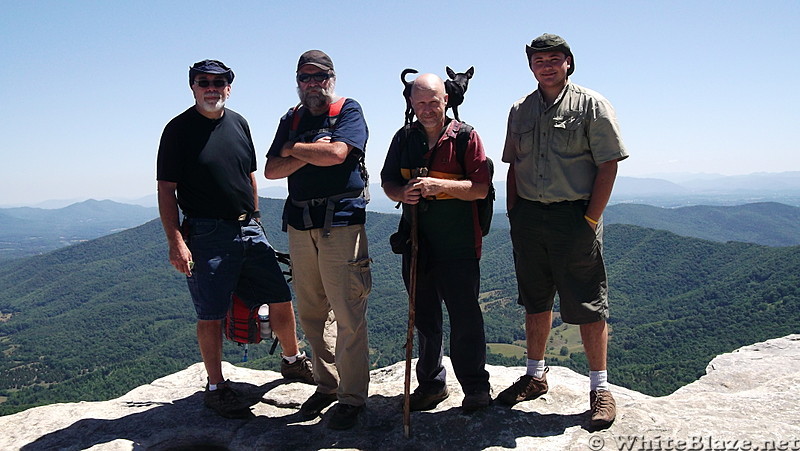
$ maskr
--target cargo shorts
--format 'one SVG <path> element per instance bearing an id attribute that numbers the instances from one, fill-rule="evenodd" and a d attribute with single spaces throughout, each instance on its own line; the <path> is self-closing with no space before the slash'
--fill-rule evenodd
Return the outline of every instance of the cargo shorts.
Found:
<path id="1" fill-rule="evenodd" d="M 588 201 L 569 201 L 546 204 L 520 198 L 509 213 L 515 266 L 519 295 L 518 303 L 524 306 L 528 315 L 552 310 L 557 292 L 559 296 L 561 317 L 564 322 L 572 324 L 585 324 L 607 319 L 609 315 L 607 294 L 608 290 L 607 276 L 602 253 L 603 224 L 600 220 L 595 231 L 591 229 L 584 217 Z"/>

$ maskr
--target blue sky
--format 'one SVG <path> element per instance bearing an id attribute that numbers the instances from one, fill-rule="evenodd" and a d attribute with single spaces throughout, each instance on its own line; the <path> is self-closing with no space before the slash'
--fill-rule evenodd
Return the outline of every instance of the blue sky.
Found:
<path id="1" fill-rule="evenodd" d="M 293 72 L 300 52 L 319 47 L 333 57 L 337 72 L 337 93 L 360 101 L 370 129 L 367 164 L 376 181 L 391 135 L 402 125 L 404 106 L 398 73 L 407 66 L 444 76 L 446 64 L 460 72 L 473 65 L 476 71 L 459 114 L 480 132 L 489 156 L 498 161 L 496 178 L 503 178 L 507 166 L 499 164 L 509 106 L 537 87 L 525 61 L 524 45 L 545 31 L 566 37 L 575 55 L 576 70 L 571 81 L 603 93 L 615 106 L 630 157 L 620 165 L 620 176 L 639 176 L 675 173 L 738 174 L 800 170 L 798 138 L 798 61 L 800 2 L 690 1 L 539 2 L 535 1 L 386 2 L 278 2 L 20 1 L 0 0 L 3 12 L 0 22 L 0 87 L 4 101 L 0 126 L 0 205 L 32 204 L 49 199 L 138 198 L 155 192 L 155 158 L 160 135 L 166 122 L 193 103 L 187 80 L 188 65 L 205 58 L 221 59 L 237 74 L 227 106 L 243 114 L 250 122 L 261 168 L 280 116 L 297 102 Z M 269 183 L 259 174 L 261 187 Z"/>

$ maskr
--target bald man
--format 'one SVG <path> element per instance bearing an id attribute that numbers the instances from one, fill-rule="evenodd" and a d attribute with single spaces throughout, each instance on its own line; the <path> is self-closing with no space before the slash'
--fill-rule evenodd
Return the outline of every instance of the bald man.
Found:
<path id="1" fill-rule="evenodd" d="M 489 375 L 485 368 L 485 338 L 482 314 L 478 301 L 482 237 L 474 201 L 487 197 L 490 180 L 489 171 L 481 139 L 472 127 L 445 116 L 447 98 L 443 81 L 435 74 L 423 74 L 414 81 L 411 94 L 412 105 L 418 120 L 400 129 L 393 138 L 381 173 L 382 187 L 389 198 L 404 205 L 400 230 L 410 230 L 410 211 L 416 206 L 418 214 L 419 251 L 415 305 L 416 325 L 419 343 L 419 358 L 416 369 L 419 385 L 411 395 L 411 411 L 431 410 L 449 396 L 446 384 L 446 372 L 443 364 L 442 301 L 446 306 L 451 323 L 450 356 L 456 375 L 465 395 L 462 406 L 465 411 L 474 411 L 491 405 Z M 402 273 L 408 289 L 410 268 L 410 248 L 403 253 Z M 455 142 L 461 132 L 468 139 L 465 152 L 460 156 Z"/>

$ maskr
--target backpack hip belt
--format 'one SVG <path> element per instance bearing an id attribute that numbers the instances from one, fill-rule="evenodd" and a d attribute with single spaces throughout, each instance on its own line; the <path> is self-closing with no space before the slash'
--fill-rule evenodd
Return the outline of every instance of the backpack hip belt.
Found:
<path id="1" fill-rule="evenodd" d="M 296 207 L 303 208 L 303 216 L 304 226 L 307 230 L 313 228 L 313 222 L 310 213 L 310 208 L 325 205 L 325 214 L 323 226 L 323 237 L 329 237 L 336 203 L 342 199 L 364 197 L 365 189 L 361 189 L 323 198 L 318 198 L 300 201 L 289 198 L 292 205 Z"/>

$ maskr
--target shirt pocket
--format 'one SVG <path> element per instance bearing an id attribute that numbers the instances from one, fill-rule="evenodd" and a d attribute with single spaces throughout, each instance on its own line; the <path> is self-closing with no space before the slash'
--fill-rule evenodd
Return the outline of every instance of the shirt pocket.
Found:
<path id="1" fill-rule="evenodd" d="M 555 116 L 551 121 L 551 127 L 553 131 L 553 150 L 559 154 L 566 156 L 574 156 L 582 153 L 586 151 L 586 143 L 584 125 L 585 120 L 582 114 L 578 111 L 567 111 L 563 115 Z"/>
<path id="2" fill-rule="evenodd" d="M 535 141 L 535 124 L 516 124 L 512 127 L 511 131 L 514 141 L 516 144 L 516 155 L 518 159 L 523 159 L 534 151 Z"/>

